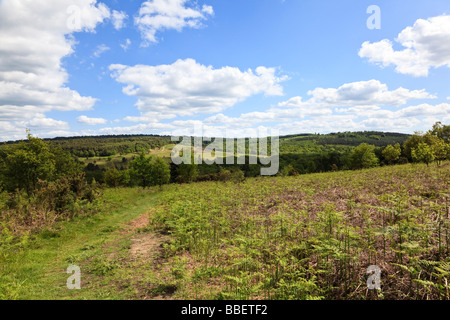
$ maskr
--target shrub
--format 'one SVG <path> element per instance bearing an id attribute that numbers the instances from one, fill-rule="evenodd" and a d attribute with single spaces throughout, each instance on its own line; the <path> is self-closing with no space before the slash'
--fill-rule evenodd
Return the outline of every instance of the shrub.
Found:
<path id="1" fill-rule="evenodd" d="M 419 143 L 417 147 L 413 149 L 411 154 L 414 162 L 420 162 L 425 163 L 428 165 L 435 160 L 435 155 L 432 148 L 428 144 L 424 143 Z"/>
<path id="2" fill-rule="evenodd" d="M 243 171 L 239 169 L 237 169 L 231 173 L 231 181 L 235 182 L 236 183 L 240 183 L 244 181 L 245 181 L 245 175 Z"/>
<path id="3" fill-rule="evenodd" d="M 363 143 L 357 147 L 351 152 L 350 157 L 350 164 L 352 169 L 360 169 L 376 167 L 379 163 L 379 161 L 375 154 L 375 146 L 366 144 L 367 143 Z"/>
<path id="4" fill-rule="evenodd" d="M 401 155 L 401 148 L 400 144 L 396 144 L 395 146 L 390 145 L 385 148 L 382 153 L 383 156 L 387 162 L 391 165 L 397 162 L 399 159 Z"/>

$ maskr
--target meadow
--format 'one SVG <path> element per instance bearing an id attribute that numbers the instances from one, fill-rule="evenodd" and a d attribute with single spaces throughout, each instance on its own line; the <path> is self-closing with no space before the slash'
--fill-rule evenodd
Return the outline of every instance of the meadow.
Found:
<path id="1" fill-rule="evenodd" d="M 204 183 L 192 188 L 172 186 L 159 197 L 159 204 L 151 214 L 151 225 L 164 234 L 170 235 L 171 241 L 164 246 L 163 256 L 168 260 L 160 275 L 177 286 L 177 297 L 187 299 L 422 299 L 449 299 L 448 280 L 450 270 L 449 249 L 449 220 L 450 166 L 406 165 L 353 172 L 316 174 L 297 177 L 251 179 L 239 184 Z M 368 291 L 366 270 L 371 264 L 381 268 L 381 290 Z"/>
<path id="2" fill-rule="evenodd" d="M 446 162 L 442 165 L 411 164 L 354 171 L 324 173 L 287 177 L 251 178 L 241 182 L 205 182 L 189 184 L 175 184 L 147 189 L 129 188 L 104 189 L 96 214 L 78 217 L 74 221 L 57 223 L 20 245 L 1 251 L 0 272 L 1 277 L 0 298 L 17 299 L 249 299 L 301 300 L 308 299 L 352 300 L 373 299 L 449 299 L 450 165 Z M 82 290 L 67 290 L 65 270 L 69 264 L 80 265 L 82 272 Z M 367 289 L 367 267 L 375 265 L 381 269 L 381 290 Z"/>

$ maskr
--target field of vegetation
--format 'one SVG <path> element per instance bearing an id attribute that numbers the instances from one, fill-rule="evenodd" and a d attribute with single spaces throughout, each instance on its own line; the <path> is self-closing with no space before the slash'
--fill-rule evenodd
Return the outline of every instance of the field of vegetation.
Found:
<path id="1" fill-rule="evenodd" d="M 258 177 L 259 165 L 173 165 L 168 158 L 171 143 L 163 137 L 151 137 L 152 146 L 113 156 L 100 171 L 101 180 L 89 175 L 89 167 L 100 166 L 78 156 L 64 146 L 28 135 L 28 141 L 3 145 L 0 149 L 0 299 L 278 299 L 336 299 L 449 299 L 450 258 L 449 254 L 450 200 L 450 127 L 437 122 L 430 132 L 409 136 L 377 133 L 287 136 L 282 138 L 279 174 L 273 177 Z M 68 290 L 66 267 L 76 265 L 82 269 L 82 290 Z M 376 265 L 381 271 L 381 288 L 373 291 L 367 287 L 367 269 Z M 393 144 L 382 146 L 361 141 L 369 139 L 381 141 L 394 138 Z M 134 138 L 144 142 L 148 137 L 134 137 L 130 143 L 135 144 Z M 89 140 L 107 144 L 103 138 Z M 124 146 L 122 137 L 114 143 Z"/>
<path id="2" fill-rule="evenodd" d="M 190 299 L 419 299 L 450 299 L 448 283 L 450 270 L 449 244 L 450 210 L 450 166 L 407 165 L 354 172 L 318 174 L 304 176 L 269 179 L 261 178 L 249 180 L 240 184 L 203 183 L 193 188 L 174 186 L 161 194 L 157 206 L 151 214 L 152 224 L 160 233 L 170 235 L 171 241 L 164 246 L 162 256 L 167 262 L 160 275 L 177 287 L 176 297 Z M 382 271 L 381 290 L 373 292 L 368 291 L 366 270 L 371 265 L 378 265 Z"/>
<path id="3" fill-rule="evenodd" d="M 409 165 L 354 171 L 271 178 L 254 178 L 241 182 L 207 182 L 144 190 L 125 188 L 105 190 L 95 215 L 89 215 L 53 225 L 22 243 L 6 248 L 4 242 L 0 267 L 1 281 L 0 292 L 1 298 L 50 299 L 347 299 L 450 299 L 448 284 L 450 269 L 449 243 L 450 211 L 450 164 L 441 166 Z M 83 272 L 82 290 L 67 291 L 65 269 L 70 264 L 79 265 Z M 381 267 L 381 290 L 368 291 L 366 270 L 371 264 Z"/>

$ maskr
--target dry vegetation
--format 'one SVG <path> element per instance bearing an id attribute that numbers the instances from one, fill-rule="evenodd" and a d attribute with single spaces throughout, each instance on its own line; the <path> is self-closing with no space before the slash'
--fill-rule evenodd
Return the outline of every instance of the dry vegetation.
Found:
<path id="1" fill-rule="evenodd" d="M 449 237 L 450 166 L 405 165 L 360 171 L 319 174 L 296 177 L 251 179 L 240 184 L 211 182 L 185 186 L 170 186 L 159 198 L 159 205 L 150 218 L 159 232 L 170 235 L 173 240 L 165 245 L 164 256 L 167 261 L 160 271 L 160 279 L 177 286 L 176 298 L 202 299 L 449 299 L 448 279 L 450 270 Z M 381 290 L 368 291 L 366 270 L 371 264 L 381 267 Z"/>

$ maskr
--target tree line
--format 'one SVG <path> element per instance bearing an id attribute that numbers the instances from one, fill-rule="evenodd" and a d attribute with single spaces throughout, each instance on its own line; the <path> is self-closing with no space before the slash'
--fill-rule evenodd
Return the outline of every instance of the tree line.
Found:
<path id="1" fill-rule="evenodd" d="M 449 158 L 449 127 L 437 122 L 431 130 L 424 134 L 418 132 L 411 136 L 388 134 L 375 134 L 371 132 L 364 134 L 341 133 L 332 135 L 359 139 L 381 137 L 389 138 L 396 137 L 400 142 L 385 146 L 378 146 L 363 142 L 355 147 L 349 146 L 320 146 L 309 140 L 301 140 L 301 145 L 297 145 L 297 152 L 293 152 L 292 147 L 297 141 L 298 137 L 294 136 L 294 144 L 290 140 L 286 145 L 290 148 L 281 149 L 279 176 L 283 176 L 344 170 L 355 170 L 379 166 L 422 162 L 429 164 L 435 161 L 439 163 Z M 186 183 L 200 181 L 239 181 L 243 178 L 255 177 L 260 175 L 262 165 L 236 165 L 209 165 L 205 163 L 194 165 L 174 165 L 169 159 L 163 160 L 150 157 L 146 160 L 144 152 L 137 158 L 130 162 L 125 161 L 120 164 L 120 168 L 115 167 L 105 170 L 92 164 L 88 166 L 88 174 L 100 182 L 113 187 L 120 186 L 141 186 L 145 187 L 170 183 Z M 313 136 L 307 136 L 298 139 L 311 138 Z"/>

